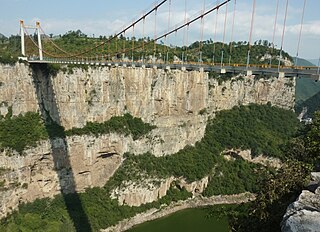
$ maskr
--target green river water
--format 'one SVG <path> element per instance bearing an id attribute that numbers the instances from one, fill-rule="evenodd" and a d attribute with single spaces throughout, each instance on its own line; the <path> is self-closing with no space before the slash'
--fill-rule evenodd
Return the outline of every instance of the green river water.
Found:
<path id="1" fill-rule="evenodd" d="M 188 209 L 177 212 L 168 216 L 138 225 L 127 231 L 130 232 L 228 232 L 229 230 L 228 222 L 226 217 L 208 217 L 208 211 L 204 208 L 196 208 L 192 209 Z"/>

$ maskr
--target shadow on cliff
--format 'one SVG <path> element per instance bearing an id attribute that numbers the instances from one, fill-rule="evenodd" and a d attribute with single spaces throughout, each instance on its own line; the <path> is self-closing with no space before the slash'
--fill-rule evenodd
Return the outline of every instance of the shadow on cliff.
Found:
<path id="1" fill-rule="evenodd" d="M 33 72 L 33 79 L 36 90 L 36 93 L 41 115 L 45 121 L 46 130 L 49 136 L 54 164 L 54 169 L 58 175 L 60 187 L 60 191 L 62 195 L 69 215 L 75 227 L 76 231 L 92 231 L 88 218 L 85 212 L 79 195 L 76 191 L 76 185 L 72 168 L 69 156 L 67 140 L 65 134 L 64 129 L 61 125 L 61 119 L 58 105 L 52 81 L 55 75 L 51 75 L 47 64 L 33 64 L 31 65 Z"/>

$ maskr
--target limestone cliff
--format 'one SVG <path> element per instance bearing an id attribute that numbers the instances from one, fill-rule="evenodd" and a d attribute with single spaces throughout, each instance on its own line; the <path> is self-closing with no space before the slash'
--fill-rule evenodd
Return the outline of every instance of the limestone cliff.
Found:
<path id="1" fill-rule="evenodd" d="M 121 115 L 128 112 L 148 123 L 155 125 L 160 129 L 155 130 L 152 136 L 151 143 L 148 148 L 154 155 L 159 156 L 174 153 L 189 144 L 193 144 L 202 138 L 208 117 L 218 111 L 231 108 L 236 105 L 253 103 L 264 104 L 268 102 L 284 108 L 292 109 L 294 105 L 294 80 L 273 78 L 266 80 L 262 79 L 256 80 L 253 76 L 236 78 L 220 83 L 214 79 L 209 79 L 207 73 L 196 71 L 164 70 L 124 67 L 96 67 L 85 70 L 79 68 L 67 73 L 60 72 L 55 76 L 51 76 L 42 66 L 34 66 L 33 69 L 23 64 L 18 64 L 14 66 L 0 66 L 0 112 L 3 116 L 8 112 L 8 108 L 12 107 L 14 115 L 31 111 L 46 111 L 52 119 L 68 129 L 75 127 L 83 127 L 88 121 L 103 122 L 116 115 Z"/>
<path id="2" fill-rule="evenodd" d="M 170 187 L 175 187 L 184 188 L 195 196 L 203 192 L 208 184 L 208 177 L 206 176 L 200 180 L 189 183 L 182 178 L 177 178 L 171 177 L 164 179 L 145 179 L 142 181 L 137 182 L 133 181 L 122 183 L 120 187 L 118 187 L 112 191 L 111 196 L 112 198 L 117 199 L 119 204 L 121 205 L 125 204 L 131 206 L 138 206 L 155 201 L 165 196 Z"/>
<path id="3" fill-rule="evenodd" d="M 203 137 L 208 118 L 214 116 L 215 112 L 225 109 L 229 109 L 236 105 L 254 103 L 263 104 L 268 103 L 292 110 L 294 103 L 294 80 L 272 78 L 268 80 L 257 79 L 252 76 L 239 76 L 223 82 L 219 84 L 218 80 L 210 79 L 207 73 L 198 71 L 164 70 L 124 67 L 91 67 L 87 70 L 76 68 L 71 72 L 59 72 L 54 76 L 50 75 L 44 66 L 37 65 L 32 68 L 24 64 L 18 64 L 14 66 L 0 65 L 0 115 L 6 115 L 11 107 L 13 115 L 34 111 L 40 112 L 44 118 L 49 117 L 67 129 L 74 127 L 83 127 L 87 121 L 94 121 L 101 122 L 107 120 L 116 115 L 121 115 L 127 112 L 158 127 L 139 140 L 134 140 L 129 136 L 110 134 L 99 137 L 87 136 L 75 136 L 64 139 L 53 139 L 41 142 L 38 147 L 27 149 L 22 157 L 14 151 L 6 150 L 0 152 L 0 168 L 4 170 L 0 174 L 0 181 L 5 181 L 0 193 L 0 217 L 16 208 L 19 202 L 30 201 L 40 197 L 50 197 L 61 192 L 82 191 L 88 187 L 104 185 L 122 162 L 124 152 L 130 152 L 136 154 L 141 154 L 148 151 L 157 156 L 173 154 L 188 145 L 192 145 Z M 74 189 L 68 186 L 74 180 Z"/>

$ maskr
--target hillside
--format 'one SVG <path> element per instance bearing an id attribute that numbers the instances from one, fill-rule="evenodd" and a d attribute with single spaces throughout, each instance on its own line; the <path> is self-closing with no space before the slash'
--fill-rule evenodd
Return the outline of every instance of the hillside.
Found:
<path id="1" fill-rule="evenodd" d="M 314 80 L 306 78 L 297 78 L 296 83 L 296 101 L 295 110 L 297 114 L 301 113 L 303 109 L 303 107 L 307 107 L 308 111 L 306 116 L 311 117 L 315 111 L 320 109 L 320 82 L 315 82 Z"/>
<path id="2" fill-rule="evenodd" d="M 310 62 L 316 66 L 318 65 L 319 61 L 319 59 L 308 59 L 309 63 Z"/>
<path id="3" fill-rule="evenodd" d="M 0 35 L 0 40 L 2 40 L 7 39 L 6 35 L 5 37 L 1 32 Z"/>
<path id="4" fill-rule="evenodd" d="M 299 105 L 303 102 L 310 98 L 316 94 L 320 91 L 320 84 L 319 82 L 315 82 L 314 80 L 306 78 L 297 78 L 296 89 L 296 104 Z"/>
<path id="5" fill-rule="evenodd" d="M 305 59 L 301 58 L 297 58 L 297 64 L 295 65 L 300 66 L 315 66 L 315 64 Z M 295 58 L 293 58 L 294 60 L 295 62 Z"/>
<path id="6" fill-rule="evenodd" d="M 163 60 L 169 59 L 169 61 L 181 62 L 182 58 L 185 60 L 197 62 L 200 58 L 199 54 L 202 53 L 202 61 L 212 63 L 212 62 L 219 63 L 221 62 L 226 63 L 230 63 L 246 64 L 248 48 L 248 43 L 244 41 L 233 42 L 228 44 L 224 44 L 220 42 L 213 43 L 212 39 L 205 41 L 197 41 L 186 47 L 167 46 L 163 41 L 157 41 L 156 46 L 149 37 L 144 39 L 140 38 L 128 38 L 122 36 L 107 43 L 108 37 L 104 36 L 97 38 L 91 38 L 84 34 L 79 30 L 75 31 L 70 31 L 61 36 L 54 36 L 54 43 L 64 50 L 74 54 L 89 51 L 86 55 L 95 59 L 101 59 L 101 57 L 112 59 L 124 58 L 130 61 L 133 56 L 135 60 L 140 60 L 142 56 L 146 59 L 151 59 L 154 54 L 157 60 Z M 272 64 L 278 64 L 276 57 L 279 53 L 279 49 L 270 49 L 270 43 L 266 40 L 259 40 L 252 45 L 251 50 L 251 55 L 250 64 L 269 64 L 270 60 L 270 56 L 272 56 Z M 19 57 L 20 41 L 18 36 L 10 36 L 9 43 L 5 46 L 0 46 L 0 50 L 7 56 L 12 56 L 16 58 Z M 47 38 L 43 38 L 43 44 L 44 50 L 52 54 L 66 55 L 58 50 L 56 46 Z M 39 51 L 30 39 L 26 38 L 26 51 L 27 55 L 37 55 Z M 284 51 L 282 56 L 287 60 L 287 64 L 292 64 L 293 60 L 291 56 Z M 91 50 L 87 50 L 104 42 L 105 44 Z M 132 47 L 136 49 L 132 53 Z M 222 61 L 222 50 L 224 54 Z"/>
<path id="7" fill-rule="evenodd" d="M 302 111 L 305 106 L 307 109 L 307 117 L 312 117 L 315 111 L 316 111 L 320 110 L 320 90 L 318 93 L 309 98 L 303 102 L 299 104 L 297 104 L 296 108 L 296 112 L 298 112 L 298 113 Z"/>

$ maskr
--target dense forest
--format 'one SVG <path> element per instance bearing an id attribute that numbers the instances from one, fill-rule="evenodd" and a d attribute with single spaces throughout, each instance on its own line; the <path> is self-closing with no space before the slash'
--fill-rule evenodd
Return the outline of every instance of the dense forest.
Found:
<path id="1" fill-rule="evenodd" d="M 204 138 L 193 146 L 189 146 L 171 156 L 161 157 L 155 157 L 151 154 L 145 154 L 137 156 L 130 154 L 125 154 L 125 161 L 103 188 L 91 188 L 78 195 L 87 218 L 93 231 L 98 231 L 116 223 L 120 220 L 134 215 L 147 209 L 190 197 L 189 193 L 173 184 L 166 197 L 162 198 L 158 201 L 138 207 L 119 206 L 116 200 L 111 199 L 110 194 L 111 190 L 120 185 L 124 180 L 143 181 L 144 177 L 164 178 L 169 176 L 184 177 L 189 181 L 197 180 L 209 174 L 210 180 L 207 190 L 202 194 L 206 196 L 221 194 L 229 194 L 250 191 L 258 194 L 257 201 L 223 213 L 229 212 L 230 224 L 239 231 L 247 231 L 250 222 L 253 231 L 266 231 L 272 227 L 275 231 L 279 230 L 279 222 L 285 209 L 293 194 L 301 190 L 312 166 L 319 161 L 320 146 L 319 142 L 320 130 L 320 113 L 316 113 L 314 123 L 302 128 L 293 112 L 268 105 L 250 105 L 237 107 L 231 110 L 223 111 L 208 123 Z M 53 199 L 40 199 L 32 203 L 22 204 L 17 211 L 1 221 L 0 231 L 75 231 L 74 223 L 83 223 L 80 221 L 72 221 L 69 214 L 74 207 L 68 205 L 68 211 L 63 198 L 60 194 Z M 264 154 L 281 158 L 284 163 L 283 167 L 277 170 L 248 162 L 239 158 L 231 162 L 223 158 L 220 152 L 230 148 L 236 148 L 243 149 L 252 148 L 255 154 Z M 82 130 L 74 128 L 72 133 L 108 133 L 108 130 L 100 130 L 97 124 L 94 130 L 90 129 Z M 73 194 L 69 194 L 68 198 L 73 199 Z M 101 128 L 105 128 L 106 124 L 100 124 Z M 10 119 L 1 119 L 5 121 Z"/>

